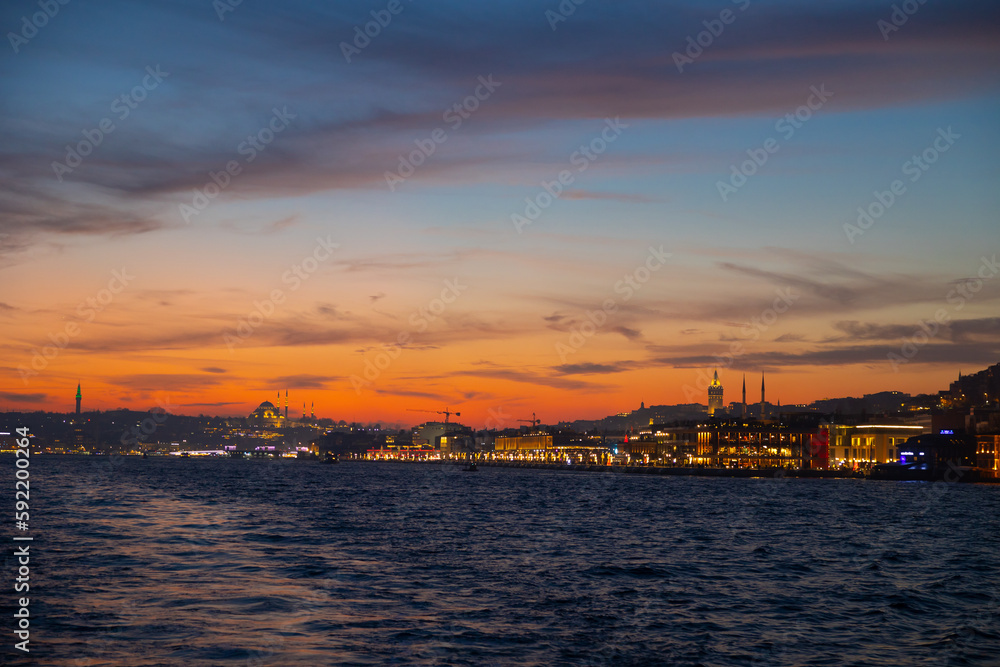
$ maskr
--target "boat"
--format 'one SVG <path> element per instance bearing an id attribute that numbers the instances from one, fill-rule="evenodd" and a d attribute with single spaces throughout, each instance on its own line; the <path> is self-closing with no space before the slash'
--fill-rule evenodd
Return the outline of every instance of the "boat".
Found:
<path id="1" fill-rule="evenodd" d="M 991 481 L 993 472 L 973 466 L 958 466 L 951 463 L 946 466 L 936 466 L 925 462 L 909 463 L 893 462 L 873 466 L 868 477 L 873 480 L 904 481 L 917 481 L 974 482 Z"/>
<path id="2" fill-rule="evenodd" d="M 477 462 L 473 461 L 462 470 L 467 471 L 473 472 L 478 471 Z"/>

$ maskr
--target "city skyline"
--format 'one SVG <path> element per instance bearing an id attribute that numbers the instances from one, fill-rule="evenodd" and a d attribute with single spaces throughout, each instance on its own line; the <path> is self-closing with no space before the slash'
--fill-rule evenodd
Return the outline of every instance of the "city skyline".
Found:
<path id="1" fill-rule="evenodd" d="M 608 412 L 599 416 L 577 416 L 547 422 L 532 414 L 531 426 L 541 425 L 545 426 L 603 420 L 634 415 L 646 409 L 704 407 L 705 416 L 730 420 L 765 419 L 780 416 L 782 407 L 793 412 L 800 412 L 803 408 L 818 413 L 831 412 L 830 408 L 817 407 L 827 402 L 857 401 L 870 398 L 877 399 L 896 394 L 917 399 L 933 398 L 939 404 L 942 396 L 964 394 L 962 375 L 946 389 L 914 395 L 893 390 L 855 396 L 826 397 L 815 402 L 781 405 L 780 398 L 776 404 L 766 400 L 765 377 L 762 373 L 759 399 L 747 398 L 745 374 L 742 379 L 740 399 L 726 402 L 723 393 L 724 387 L 716 370 L 706 392 L 705 400 L 675 404 L 657 404 L 641 402 L 639 408 L 618 413 Z M 366 426 L 365 422 L 348 421 L 338 414 L 316 414 L 315 401 L 304 400 L 300 413 L 290 407 L 289 390 L 285 389 L 283 399 L 281 390 L 276 391 L 274 402 L 267 398 L 254 406 L 251 412 L 211 413 L 200 412 L 196 415 L 209 419 L 256 419 L 262 416 L 274 426 L 281 424 L 317 423 L 326 422 Z M 489 411 L 485 418 L 485 429 L 509 429 L 530 421 L 504 411 L 506 405 Z M 408 412 L 434 413 L 447 416 L 443 422 L 439 419 L 386 421 L 386 428 L 408 427 L 426 423 L 448 423 L 448 419 L 454 414 L 456 425 L 462 412 L 451 410 L 449 405 L 445 410 L 408 408 Z M 110 409 L 99 407 L 82 411 L 83 397 L 82 384 L 78 383 L 74 397 L 75 409 L 65 413 L 58 409 L 45 412 L 80 416 L 88 412 L 107 413 L 123 410 L 143 412 L 147 409 L 121 406 Z M 195 416 L 195 412 L 179 411 L 168 395 L 156 395 L 156 405 L 147 408 L 151 412 L 184 416 Z M 1000 367 L 1000 362 L 988 368 L 972 372 L 971 377 L 975 380 L 993 376 Z M 971 406 L 987 407 L 998 400 L 987 395 L 983 402 Z M 0 404 L 0 412 L 29 412 L 9 409 Z M 384 420 L 371 420 L 366 425 L 378 423 Z M 963 376 L 966 382 L 970 379 L 970 373 Z M 764 412 L 773 408 L 776 414 Z"/>
<path id="2" fill-rule="evenodd" d="M 5 93 L 0 122 L 6 140 L 0 150 L 0 331 L 0 403 L 6 410 L 70 410 L 72 387 L 82 382 L 85 407 L 147 409 L 168 394 L 179 413 L 243 415 L 286 387 L 322 414 L 359 422 L 405 422 L 408 409 L 459 409 L 477 424 L 499 406 L 520 418 L 536 412 L 551 423 L 651 404 L 703 403 L 714 370 L 734 397 L 742 377 L 766 373 L 769 400 L 789 404 L 892 390 L 930 394 L 1000 358 L 996 232 L 998 8 L 984 3 L 926 4 L 900 18 L 888 7 L 853 2 L 786 13 L 780 4 L 742 0 L 730 3 L 580 4 L 571 12 L 516 1 L 474 11 L 450 3 L 330 8 L 304 1 L 266 10 L 249 4 L 182 2 L 167 6 L 67 4 L 33 32 L 19 4 L 0 8 L 10 47 L 0 61 Z"/>

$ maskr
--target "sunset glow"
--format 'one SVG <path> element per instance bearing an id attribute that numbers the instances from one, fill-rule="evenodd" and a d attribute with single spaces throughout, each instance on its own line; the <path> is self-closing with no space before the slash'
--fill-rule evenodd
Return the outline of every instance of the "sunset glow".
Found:
<path id="1" fill-rule="evenodd" d="M 813 5 L 788 18 L 779 3 L 586 3 L 555 23 L 536 3 L 411 3 L 362 48 L 350 46 L 374 8 L 291 2 L 277 9 L 244 2 L 220 18 L 210 2 L 66 4 L 38 34 L 0 58 L 4 94 L 0 119 L 0 331 L 0 409 L 70 411 L 80 382 L 85 410 L 169 405 L 172 413 L 242 415 L 288 389 L 291 415 L 314 402 L 317 417 L 402 425 L 424 419 L 411 410 L 461 410 L 464 423 L 481 427 L 493 410 L 514 421 L 536 413 L 548 423 L 601 416 L 645 405 L 706 402 L 706 386 L 716 368 L 729 401 L 736 400 L 741 376 L 768 376 L 768 399 L 786 404 L 881 391 L 938 392 L 962 371 L 983 368 L 1000 358 L 1000 279 L 997 252 L 1000 39 L 976 3 L 926 4 L 896 32 L 878 28 L 891 9 L 859 2 Z M 675 58 L 727 5 L 735 17 L 698 57 Z M 3 26 L 17 27 L 23 7 L 2 10 Z"/>

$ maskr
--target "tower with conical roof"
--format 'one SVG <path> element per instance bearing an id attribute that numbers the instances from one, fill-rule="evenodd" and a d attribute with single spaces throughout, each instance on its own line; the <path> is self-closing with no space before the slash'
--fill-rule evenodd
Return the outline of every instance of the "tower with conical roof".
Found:
<path id="1" fill-rule="evenodd" d="M 712 381 L 708 388 L 708 415 L 713 416 L 716 410 L 721 410 L 724 404 L 723 399 L 723 387 L 719 379 L 717 370 L 716 370 Z"/>
<path id="2" fill-rule="evenodd" d="M 76 407 L 75 412 L 78 417 L 81 413 L 81 403 L 82 399 L 81 386 L 79 382 L 75 399 L 76 399 Z"/>

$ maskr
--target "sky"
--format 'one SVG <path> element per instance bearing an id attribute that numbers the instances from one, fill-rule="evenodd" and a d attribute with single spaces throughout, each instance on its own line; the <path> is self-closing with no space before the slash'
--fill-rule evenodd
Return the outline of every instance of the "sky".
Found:
<path id="1" fill-rule="evenodd" d="M 77 383 L 83 384 L 84 410 L 164 406 L 183 414 L 243 415 L 288 389 L 291 415 L 314 403 L 317 417 L 405 425 L 435 418 L 429 411 L 458 410 L 467 425 L 511 426 L 535 413 L 544 422 L 596 418 L 646 405 L 705 402 L 708 378 L 718 369 L 727 402 L 737 400 L 744 373 L 754 402 L 764 373 L 768 400 L 789 404 L 882 391 L 937 392 L 958 376 L 1000 362 L 999 272 L 1000 6 L 992 2 L 807 2 L 748 0 L 701 2 L 505 1 L 474 3 L 392 0 L 348 3 L 181 0 L 153 2 L 11 0 L 0 12 L 0 333 L 0 410 L 72 410 Z"/>

